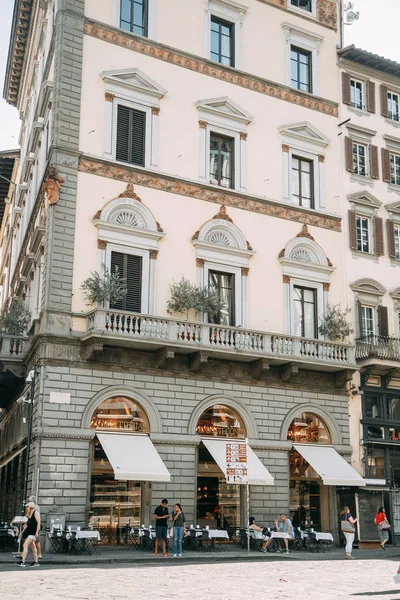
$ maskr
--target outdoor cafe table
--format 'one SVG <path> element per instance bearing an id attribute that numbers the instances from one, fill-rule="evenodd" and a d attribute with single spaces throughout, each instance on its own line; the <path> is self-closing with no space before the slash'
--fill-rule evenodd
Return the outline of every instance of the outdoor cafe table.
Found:
<path id="1" fill-rule="evenodd" d="M 290 536 L 287 532 L 276 532 L 272 531 L 270 534 L 270 538 L 289 539 L 290 539 L 294 536 Z"/>

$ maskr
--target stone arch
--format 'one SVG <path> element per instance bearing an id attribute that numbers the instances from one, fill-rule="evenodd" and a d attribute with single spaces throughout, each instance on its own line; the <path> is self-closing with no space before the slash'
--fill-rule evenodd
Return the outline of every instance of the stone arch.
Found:
<path id="1" fill-rule="evenodd" d="M 297 404 L 286 416 L 281 427 L 280 437 L 281 441 L 287 441 L 288 430 L 294 418 L 300 413 L 312 413 L 321 418 L 327 426 L 331 437 L 332 445 L 342 445 L 342 435 L 338 426 L 327 410 L 318 405 L 311 404 L 313 403 Z"/>
<path id="2" fill-rule="evenodd" d="M 289 241 L 282 254 L 284 259 L 302 263 L 304 264 L 320 266 L 321 267 L 325 267 L 329 266 L 329 262 L 322 248 L 312 239 L 305 237 L 297 237 Z"/>
<path id="3" fill-rule="evenodd" d="M 82 416 L 81 427 L 85 429 L 90 429 L 90 422 L 93 414 L 103 401 L 115 396 L 123 396 L 141 405 L 148 418 L 150 426 L 150 434 L 155 433 L 162 433 L 162 422 L 159 414 L 153 403 L 151 401 L 143 392 L 127 386 L 110 386 L 97 393 L 89 402 L 84 411 Z"/>
<path id="4" fill-rule="evenodd" d="M 250 245 L 247 241 L 241 230 L 235 225 L 227 213 L 225 205 L 223 205 L 215 216 L 204 224 L 193 236 L 193 240 L 197 246 L 204 244 L 212 244 L 216 246 L 223 247 L 227 250 L 231 249 L 234 251 L 243 251 L 247 254 L 251 249 Z"/>
<path id="5" fill-rule="evenodd" d="M 356 281 L 350 285 L 351 289 L 356 292 L 363 292 L 369 294 L 374 294 L 378 296 L 383 296 L 387 291 L 385 287 L 377 281 L 369 278 L 363 278 Z"/>
<path id="6" fill-rule="evenodd" d="M 248 439 L 258 439 L 258 429 L 255 421 L 251 413 L 245 405 L 238 400 L 230 396 L 222 394 L 218 394 L 206 398 L 198 404 L 190 417 L 188 427 L 188 435 L 196 435 L 196 426 L 202 414 L 209 408 L 215 404 L 223 404 L 235 410 L 242 417 L 246 430 Z"/>

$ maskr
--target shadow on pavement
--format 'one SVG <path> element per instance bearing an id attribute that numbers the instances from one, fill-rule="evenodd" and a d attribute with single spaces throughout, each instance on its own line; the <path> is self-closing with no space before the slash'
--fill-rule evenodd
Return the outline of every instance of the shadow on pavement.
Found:
<path id="1" fill-rule="evenodd" d="M 400 594 L 400 590 L 396 589 L 397 590 L 391 590 L 372 592 L 360 592 L 352 594 L 352 596 L 383 596 L 391 594 Z"/>

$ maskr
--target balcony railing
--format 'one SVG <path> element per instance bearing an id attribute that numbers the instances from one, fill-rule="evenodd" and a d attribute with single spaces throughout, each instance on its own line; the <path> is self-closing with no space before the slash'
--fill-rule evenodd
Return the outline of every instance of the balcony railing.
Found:
<path id="1" fill-rule="evenodd" d="M 346 344 L 328 341 L 302 338 L 294 336 L 277 334 L 244 329 L 240 327 L 231 327 L 159 317 L 105 309 L 96 309 L 87 315 L 87 326 L 85 338 L 105 336 L 108 344 L 111 339 L 119 340 L 146 341 L 159 346 L 177 346 L 181 350 L 186 347 L 188 353 L 198 350 L 219 350 L 220 352 L 246 356 L 280 358 L 282 362 L 298 361 L 317 362 L 341 367 L 354 366 L 355 360 L 354 347 Z"/>
<path id="2" fill-rule="evenodd" d="M 370 335 L 356 340 L 356 359 L 361 360 L 376 359 L 381 360 L 400 361 L 400 340 L 396 338 L 387 336 L 382 336 Z"/>
<path id="3" fill-rule="evenodd" d="M 26 338 L 19 336 L 0 336 L 0 361 L 22 361 L 24 354 L 26 343 Z"/>

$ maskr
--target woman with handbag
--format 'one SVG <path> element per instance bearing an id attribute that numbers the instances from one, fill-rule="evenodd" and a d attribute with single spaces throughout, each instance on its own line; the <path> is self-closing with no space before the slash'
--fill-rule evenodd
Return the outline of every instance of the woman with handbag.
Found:
<path id="1" fill-rule="evenodd" d="M 387 519 L 386 512 L 384 507 L 380 507 L 375 517 L 374 521 L 378 528 L 379 537 L 381 541 L 380 545 L 383 550 L 385 550 L 385 545 L 389 538 L 389 532 L 391 527 Z"/>
<path id="2" fill-rule="evenodd" d="M 354 540 L 355 532 L 355 528 L 354 526 L 358 519 L 354 519 L 351 514 L 348 506 L 344 506 L 341 512 L 341 530 L 345 537 L 346 541 L 346 546 L 345 550 L 346 554 L 346 559 L 354 559 L 351 553 Z"/>

